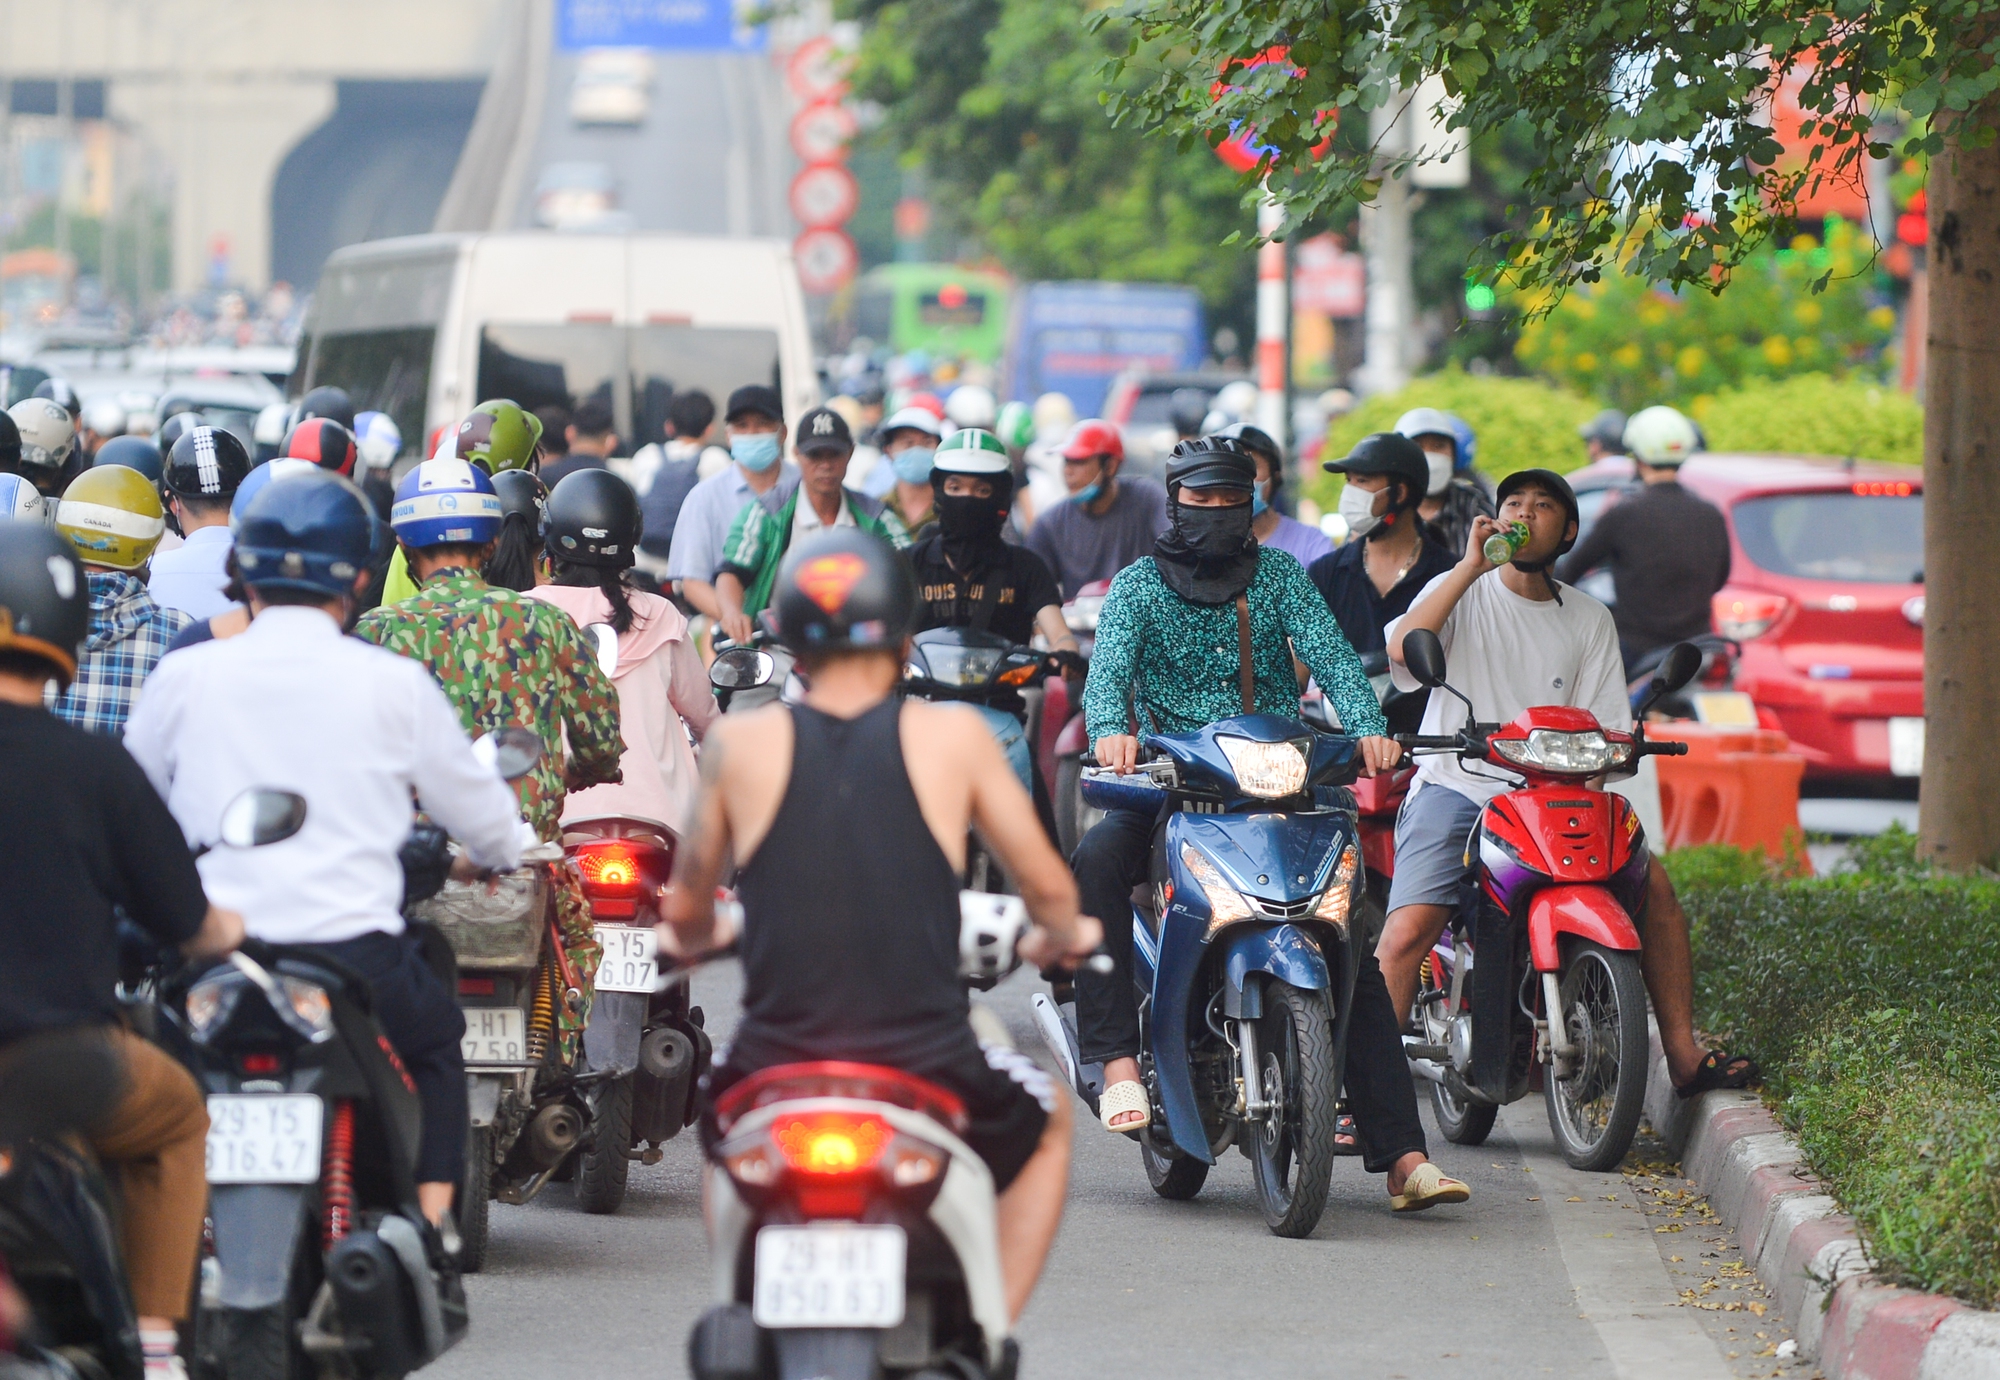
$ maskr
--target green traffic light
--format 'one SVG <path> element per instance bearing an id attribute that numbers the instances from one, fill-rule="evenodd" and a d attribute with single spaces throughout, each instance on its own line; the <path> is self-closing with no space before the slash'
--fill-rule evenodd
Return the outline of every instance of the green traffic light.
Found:
<path id="1" fill-rule="evenodd" d="M 1474 313 L 1491 310 L 1495 306 L 1497 298 L 1495 291 L 1491 286 L 1476 283 L 1467 285 L 1464 296 L 1466 308 Z"/>

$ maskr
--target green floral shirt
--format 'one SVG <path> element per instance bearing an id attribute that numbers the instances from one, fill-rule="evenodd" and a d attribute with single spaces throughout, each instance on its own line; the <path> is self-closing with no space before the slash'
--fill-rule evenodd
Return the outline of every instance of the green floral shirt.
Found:
<path id="1" fill-rule="evenodd" d="M 489 584 L 466 569 L 449 568 L 433 573 L 412 597 L 365 613 L 355 628 L 359 636 L 426 665 L 458 711 L 467 733 L 475 737 L 514 724 L 530 729 L 542 739 L 543 753 L 535 768 L 517 783 L 524 814 L 544 841 L 558 840 L 560 812 L 567 792 L 621 780 L 622 742 L 617 692 L 576 624 L 559 608 Z"/>
<path id="2" fill-rule="evenodd" d="M 1113 580 L 1102 607 L 1084 697 L 1086 726 L 1091 741 L 1129 732 L 1128 707 L 1135 703 L 1141 732 L 1187 733 L 1241 713 L 1237 612 L 1233 601 L 1219 606 L 1196 605 L 1171 591 L 1148 556 L 1126 567 Z M 1341 723 L 1355 736 L 1384 735 L 1388 727 L 1358 658 L 1300 564 L 1291 554 L 1263 545 L 1256 574 L 1246 592 L 1251 616 L 1256 711 L 1296 718 L 1300 696 L 1291 653 L 1306 664 L 1332 702 Z"/>

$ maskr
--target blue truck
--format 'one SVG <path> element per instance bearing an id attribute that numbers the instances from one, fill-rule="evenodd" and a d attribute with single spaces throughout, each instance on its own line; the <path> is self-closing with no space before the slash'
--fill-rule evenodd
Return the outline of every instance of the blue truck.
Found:
<path id="1" fill-rule="evenodd" d="M 1124 370 L 1164 373 L 1199 370 L 1207 354 L 1203 305 L 1195 289 L 1176 285 L 1103 282 L 1041 282 L 1027 285 L 1015 299 L 1002 384 L 1007 398 L 1030 401 L 1050 390 L 1068 395 L 1080 417 L 1100 416 L 1111 381 Z"/>

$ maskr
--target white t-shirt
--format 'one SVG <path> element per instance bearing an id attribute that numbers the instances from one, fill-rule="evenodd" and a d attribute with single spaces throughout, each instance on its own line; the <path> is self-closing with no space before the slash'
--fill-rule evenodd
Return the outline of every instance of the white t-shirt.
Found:
<path id="1" fill-rule="evenodd" d="M 1438 635 L 1446 653 L 1449 683 L 1471 700 L 1478 722 L 1507 722 L 1533 706 L 1574 706 L 1591 710 L 1606 729 L 1628 730 L 1633 721 L 1613 618 L 1605 606 L 1572 586 L 1558 583 L 1562 601 L 1528 599 L 1509 590 L 1495 570 L 1476 579 L 1445 621 Z M 1518 785 L 1519 779 L 1481 762 L 1464 763 L 1449 753 L 1419 757 L 1418 783 L 1444 785 L 1480 804 Z M 1426 735 L 1449 735 L 1466 726 L 1466 705 L 1446 691 L 1433 690 L 1420 731 Z M 1393 682 L 1405 692 L 1421 688 L 1405 667 L 1391 662 Z M 1436 576 L 1417 597 L 1415 608 L 1450 574 Z M 1403 619 L 1397 619 L 1385 631 L 1392 642 Z"/>

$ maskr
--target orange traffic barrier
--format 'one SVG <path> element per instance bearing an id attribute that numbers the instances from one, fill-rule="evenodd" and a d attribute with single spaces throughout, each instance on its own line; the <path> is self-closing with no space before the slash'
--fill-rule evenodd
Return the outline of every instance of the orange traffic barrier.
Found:
<path id="1" fill-rule="evenodd" d="M 1773 860 L 1810 871 L 1797 811 L 1805 758 L 1791 751 L 1788 737 L 1780 730 L 1713 726 L 1678 721 L 1647 726 L 1649 737 L 1687 742 L 1687 756 L 1656 756 L 1666 849 L 1716 843 L 1760 850 Z"/>

